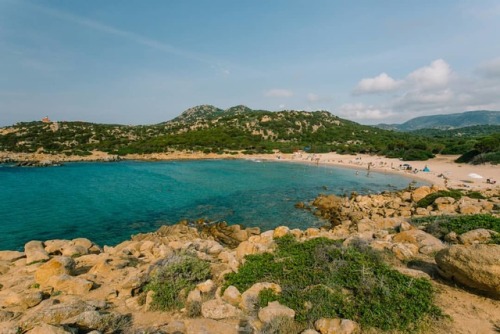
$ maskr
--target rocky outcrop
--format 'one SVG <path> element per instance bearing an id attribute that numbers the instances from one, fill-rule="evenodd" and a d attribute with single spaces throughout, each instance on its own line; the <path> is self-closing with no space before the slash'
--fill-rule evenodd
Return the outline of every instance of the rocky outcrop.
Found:
<path id="1" fill-rule="evenodd" d="M 355 322 L 351 320 L 346 319 L 334 318 L 330 319 L 326 318 L 323 318 L 316 321 L 314 325 L 317 330 L 322 334 L 353 334 L 359 332 L 359 325 Z"/>
<path id="2" fill-rule="evenodd" d="M 459 283 L 471 288 L 481 291 L 496 298 L 500 298 L 500 245 L 491 245 L 478 244 L 470 246 L 462 245 L 454 245 L 437 253 L 436 259 L 439 274 L 445 278 Z"/>

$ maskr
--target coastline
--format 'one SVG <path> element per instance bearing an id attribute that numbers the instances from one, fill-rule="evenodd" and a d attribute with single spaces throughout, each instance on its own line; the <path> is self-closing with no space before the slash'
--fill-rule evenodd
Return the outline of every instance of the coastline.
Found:
<path id="1" fill-rule="evenodd" d="M 440 155 L 426 161 L 413 161 L 407 162 L 397 159 L 365 154 L 349 155 L 344 155 L 336 153 L 324 153 L 316 154 L 300 153 L 286 154 L 282 153 L 245 155 L 241 153 L 233 154 L 223 154 L 181 151 L 165 153 L 139 154 L 132 154 L 121 157 L 98 151 L 93 151 L 91 155 L 85 156 L 69 156 L 62 154 L 22 153 L 0 152 L 0 161 L 14 161 L 18 162 L 33 161 L 56 163 L 73 162 L 88 162 L 92 161 L 101 162 L 124 160 L 158 161 L 181 160 L 239 159 L 250 160 L 283 161 L 287 162 L 304 163 L 321 166 L 337 166 L 355 169 L 363 172 L 368 171 L 368 165 L 370 171 L 381 173 L 391 173 L 426 182 L 442 187 L 467 189 L 472 190 L 491 190 L 500 191 L 500 186 L 497 179 L 500 168 L 492 164 L 478 165 L 458 164 L 453 161 L 459 156 Z M 405 170 L 399 167 L 405 164 L 411 165 L 411 170 Z M 486 182 L 489 178 L 497 181 L 494 185 Z M 427 173 L 423 171 L 426 166 L 430 169 Z"/>

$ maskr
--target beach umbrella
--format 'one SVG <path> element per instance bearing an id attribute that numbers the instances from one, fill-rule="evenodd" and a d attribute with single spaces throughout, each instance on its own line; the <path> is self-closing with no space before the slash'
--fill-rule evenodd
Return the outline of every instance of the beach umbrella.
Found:
<path id="1" fill-rule="evenodd" d="M 468 174 L 469 177 L 477 179 L 481 179 L 484 178 L 480 175 L 475 173 L 472 173 Z"/>

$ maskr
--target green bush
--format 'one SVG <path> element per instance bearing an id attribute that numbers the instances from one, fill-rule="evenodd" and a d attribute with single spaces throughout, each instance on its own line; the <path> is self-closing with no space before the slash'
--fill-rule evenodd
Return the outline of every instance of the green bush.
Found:
<path id="1" fill-rule="evenodd" d="M 434 202 L 437 198 L 444 197 L 451 197 L 455 199 L 456 200 L 460 199 L 462 197 L 462 193 L 458 190 L 452 190 L 446 191 L 442 190 L 437 192 L 429 194 L 417 202 L 416 205 L 417 207 L 426 208 L 426 207 L 434 204 Z"/>
<path id="2" fill-rule="evenodd" d="M 193 255 L 185 254 L 177 254 L 169 257 L 152 270 L 149 280 L 145 287 L 145 291 L 154 291 L 152 308 L 156 310 L 168 310 L 179 309 L 184 306 L 184 302 L 188 292 L 192 290 L 196 285 L 210 278 L 210 268 L 209 264 Z"/>
<path id="3" fill-rule="evenodd" d="M 319 238 L 300 243 L 291 236 L 286 236 L 277 240 L 277 250 L 272 254 L 268 253 L 248 256 L 238 272 L 226 275 L 224 287 L 235 285 L 240 291 L 244 291 L 257 282 L 273 282 L 281 285 L 282 293 L 277 295 L 268 290 L 263 290 L 259 296 L 259 304 L 265 305 L 270 301 L 277 300 L 282 304 L 294 309 L 296 313 L 296 321 L 305 326 L 310 326 L 318 319 L 324 317 L 330 318 L 337 317 L 351 319 L 366 327 L 372 327 L 384 330 L 393 330 L 412 331 L 430 317 L 439 317 L 442 313 L 433 303 L 433 288 L 427 280 L 410 278 L 392 269 L 382 261 L 380 254 L 362 245 L 345 248 L 338 242 L 323 238 Z"/>
<path id="4" fill-rule="evenodd" d="M 500 233 L 500 219 L 488 214 L 479 214 L 475 215 L 449 216 L 432 216 L 412 219 L 412 224 L 425 226 L 425 231 L 443 240 L 445 235 L 453 231 L 458 234 L 462 234 L 471 230 L 482 228 L 492 230 Z M 500 244 L 500 237 L 493 237 L 492 243 Z"/>

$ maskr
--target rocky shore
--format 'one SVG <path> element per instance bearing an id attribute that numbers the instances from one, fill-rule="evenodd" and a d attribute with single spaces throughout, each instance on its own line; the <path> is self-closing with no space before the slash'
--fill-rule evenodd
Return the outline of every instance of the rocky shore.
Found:
<path id="1" fill-rule="evenodd" d="M 460 234 L 451 232 L 442 238 L 434 236 L 413 220 L 422 217 L 440 217 L 444 214 L 454 216 L 486 213 L 498 217 L 500 205 L 499 193 L 487 192 L 480 199 L 464 195 L 458 200 L 445 196 L 437 196 L 427 207 L 418 207 L 418 203 L 431 194 L 440 194 L 440 187 L 423 187 L 376 195 L 342 197 L 323 195 L 302 206 L 328 219 L 331 224 L 320 229 L 292 230 L 284 226 L 268 231 L 220 223 L 194 222 L 161 227 L 157 232 L 140 234 L 115 246 L 100 246 L 87 239 L 32 241 L 25 245 L 24 252 L 0 251 L 0 333 L 204 333 L 271 333 L 265 329 L 278 318 L 294 318 L 295 310 L 273 301 L 266 306 L 256 305 L 260 291 L 267 289 L 279 294 L 282 288 L 277 282 L 259 282 L 242 292 L 232 285 L 223 290 L 226 274 L 239 271 L 247 255 L 275 252 L 277 238 L 289 235 L 301 242 L 321 237 L 342 242 L 343 247 L 360 243 L 391 256 L 390 265 L 405 275 L 431 281 L 438 289 L 439 301 L 451 320 L 436 325 L 428 332 L 479 333 L 492 333 L 500 327 L 500 245 L 490 242 L 499 236 L 497 231 L 486 229 L 476 229 Z M 155 292 L 146 288 L 156 274 L 168 264 L 172 264 L 186 256 L 209 265 L 209 277 L 174 298 L 185 305 L 176 311 L 158 311 L 155 302 Z M 365 329 L 351 319 L 320 318 L 301 333 L 356 333 Z"/>

